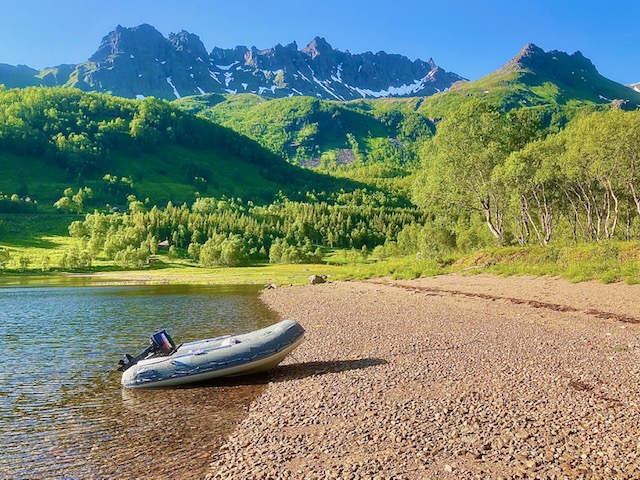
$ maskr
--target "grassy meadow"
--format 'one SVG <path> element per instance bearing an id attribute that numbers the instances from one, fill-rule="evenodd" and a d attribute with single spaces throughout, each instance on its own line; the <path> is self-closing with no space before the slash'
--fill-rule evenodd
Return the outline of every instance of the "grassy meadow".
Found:
<path id="1" fill-rule="evenodd" d="M 101 283 L 110 282 L 156 283 L 257 284 L 298 285 L 307 283 L 310 274 L 327 275 L 330 280 L 358 280 L 383 277 L 406 279 L 454 273 L 469 275 L 485 273 L 503 276 L 517 275 L 556 276 L 575 282 L 594 280 L 605 283 L 622 281 L 631 284 L 640 284 L 640 242 L 605 241 L 599 243 L 517 247 L 488 248 L 466 254 L 458 253 L 438 260 L 412 255 L 381 259 L 352 249 L 324 249 L 323 264 L 261 264 L 239 267 L 204 267 L 188 259 L 179 250 L 174 256 L 162 250 L 145 267 L 137 269 L 124 269 L 100 254 L 93 260 L 90 268 L 70 270 L 59 267 L 63 255 L 75 247 L 82 248 L 81 241 L 70 237 L 66 231 L 68 223 L 83 217 L 72 215 L 0 215 L 0 249 L 9 253 L 9 258 L 4 260 L 0 269 L 0 282 L 16 276 L 49 278 L 73 275 L 91 275 L 93 280 Z"/>

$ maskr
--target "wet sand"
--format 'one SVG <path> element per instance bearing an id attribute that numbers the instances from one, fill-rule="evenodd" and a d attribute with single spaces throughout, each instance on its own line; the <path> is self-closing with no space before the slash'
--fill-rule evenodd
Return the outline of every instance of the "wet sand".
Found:
<path id="1" fill-rule="evenodd" d="M 269 387 L 251 406 L 248 414 L 213 457 L 208 478 L 310 478 L 409 478 L 640 478 L 640 286 L 606 285 L 590 282 L 573 285 L 561 279 L 452 275 L 412 281 L 339 282 L 315 286 L 265 289 L 261 298 L 283 318 L 297 318 L 307 330 L 307 341 L 271 374 Z"/>

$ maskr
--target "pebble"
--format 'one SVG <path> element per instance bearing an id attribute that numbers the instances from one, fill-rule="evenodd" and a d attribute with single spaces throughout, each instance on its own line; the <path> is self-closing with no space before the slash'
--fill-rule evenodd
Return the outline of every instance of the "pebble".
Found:
<path id="1" fill-rule="evenodd" d="M 568 477 L 639 478 L 640 402 L 640 350 L 615 351 L 616 345 L 638 344 L 640 325 L 627 323 L 622 330 L 616 321 L 599 319 L 573 311 L 550 311 L 521 304 L 458 296 L 437 295 L 364 282 L 338 282 L 314 286 L 269 289 L 262 293 L 263 300 L 284 318 L 297 318 L 307 330 L 307 341 L 270 374 L 270 386 L 250 407 L 249 414 L 213 457 L 208 479 L 277 478 L 315 479 L 336 478 L 424 479 L 454 475 L 458 478 Z M 615 366 L 607 359 L 614 355 Z"/>

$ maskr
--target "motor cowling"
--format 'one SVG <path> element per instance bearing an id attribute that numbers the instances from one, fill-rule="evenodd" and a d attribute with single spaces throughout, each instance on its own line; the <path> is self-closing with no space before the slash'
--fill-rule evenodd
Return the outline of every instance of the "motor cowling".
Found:
<path id="1" fill-rule="evenodd" d="M 154 348 L 154 353 L 161 356 L 169 355 L 175 351 L 176 347 L 175 343 L 171 337 L 165 330 L 156 333 L 151 336 L 151 343 Z"/>
<path id="2" fill-rule="evenodd" d="M 150 345 L 142 352 L 138 355 L 134 357 L 126 353 L 119 362 L 118 370 L 123 372 L 140 361 L 151 356 L 167 356 L 172 354 L 176 349 L 176 344 L 166 330 L 161 331 L 153 334 L 150 339 Z"/>

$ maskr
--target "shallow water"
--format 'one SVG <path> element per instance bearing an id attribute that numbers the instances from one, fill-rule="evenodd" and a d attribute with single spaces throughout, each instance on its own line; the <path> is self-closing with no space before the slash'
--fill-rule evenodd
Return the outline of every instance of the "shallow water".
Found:
<path id="1" fill-rule="evenodd" d="M 266 377 L 214 382 L 190 388 L 134 391 L 121 389 L 117 362 L 124 353 L 136 354 L 146 347 L 150 333 L 166 328 L 178 343 L 230 333 L 250 331 L 276 322 L 278 318 L 257 299 L 258 288 L 251 286 L 214 287 L 208 286 L 127 286 L 123 287 L 0 287 L 0 424 L 0 478 L 201 478 L 206 472 L 210 456 L 240 420 L 251 402 L 266 386 Z"/>

